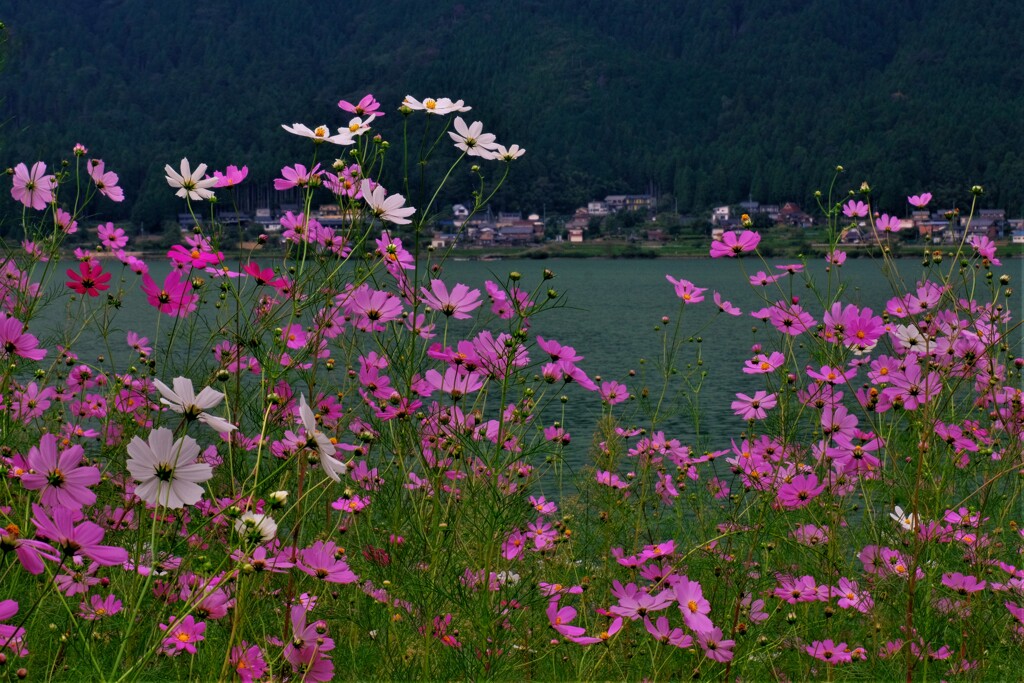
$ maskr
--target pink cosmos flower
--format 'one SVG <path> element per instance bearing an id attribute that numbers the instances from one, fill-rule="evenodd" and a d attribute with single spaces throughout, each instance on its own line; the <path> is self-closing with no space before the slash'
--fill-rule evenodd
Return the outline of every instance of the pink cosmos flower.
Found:
<path id="1" fill-rule="evenodd" d="M 309 575 L 329 583 L 335 583 L 346 584 L 358 581 L 358 577 L 352 572 L 346 562 L 340 558 L 339 548 L 332 542 L 317 541 L 313 546 L 299 551 L 299 557 L 296 567 Z"/>
<path id="2" fill-rule="evenodd" d="M 697 640 L 707 658 L 720 662 L 726 662 L 731 660 L 734 654 L 732 650 L 735 646 L 735 641 L 731 639 L 723 639 L 723 633 L 720 628 L 715 627 L 708 631 L 703 632 L 699 632 Z"/>
<path id="3" fill-rule="evenodd" d="M 735 257 L 755 250 L 761 239 L 759 233 L 745 229 L 740 235 L 733 231 L 727 231 L 723 233 L 721 240 L 712 242 L 710 253 L 711 258 Z"/>
<path id="4" fill-rule="evenodd" d="M 708 289 L 696 287 L 692 282 L 684 279 L 678 280 L 667 274 L 666 279 L 674 285 L 676 295 L 686 304 L 691 304 L 698 303 L 704 300 L 703 293 Z"/>
<path id="5" fill-rule="evenodd" d="M 603 381 L 600 386 L 599 391 L 603 402 L 610 406 L 618 404 L 628 400 L 629 396 L 628 387 L 618 382 L 612 381 Z"/>
<path id="6" fill-rule="evenodd" d="M 736 316 L 741 315 L 742 311 L 730 302 L 723 300 L 722 295 L 716 291 L 713 294 L 713 299 L 720 311 L 729 315 Z"/>
<path id="7" fill-rule="evenodd" d="M 741 417 L 745 420 L 764 419 L 767 415 L 767 410 L 769 410 L 777 405 L 776 394 L 763 391 L 756 391 L 754 396 L 752 397 L 742 393 L 736 393 L 737 400 L 732 402 L 731 407 L 736 415 Z"/>
<path id="8" fill-rule="evenodd" d="M 174 657 L 184 650 L 192 654 L 198 653 L 194 644 L 205 639 L 204 634 L 206 626 L 205 622 L 196 622 L 192 615 L 188 615 L 179 621 L 172 616 L 167 625 L 163 624 L 158 625 L 161 631 L 165 631 L 167 634 L 162 643 L 162 653 Z"/>
<path id="9" fill-rule="evenodd" d="M 47 350 L 38 348 L 38 339 L 33 335 L 23 331 L 24 325 L 18 320 L 11 316 L 0 321 L 0 358 L 5 358 L 11 361 L 13 354 L 30 360 L 40 360 L 45 357 Z"/>
<path id="10" fill-rule="evenodd" d="M 321 175 L 320 164 L 316 164 L 309 172 L 303 164 L 296 164 L 291 167 L 284 167 L 281 171 L 282 177 L 274 180 L 274 186 L 276 190 L 281 191 L 287 190 L 296 187 L 306 187 L 313 177 L 317 177 Z"/>
<path id="11" fill-rule="evenodd" d="M 919 195 L 908 196 L 907 199 L 908 203 L 916 207 L 921 208 L 925 207 L 932 200 L 932 194 L 927 192 Z"/>
<path id="12" fill-rule="evenodd" d="M 847 256 L 846 252 L 835 250 L 828 252 L 825 258 L 827 263 L 838 266 L 842 266 L 845 263 Z"/>
<path id="13" fill-rule="evenodd" d="M 692 647 L 693 643 L 692 637 L 688 635 L 680 628 L 671 628 L 668 619 L 662 616 L 657 618 L 656 622 L 652 624 L 648 616 L 644 616 L 644 624 L 647 631 L 658 641 L 669 644 L 682 649 L 686 649 Z"/>
<path id="14" fill-rule="evenodd" d="M 469 313 L 482 305 L 480 291 L 476 289 L 471 289 L 464 284 L 458 283 L 449 291 L 443 281 L 435 279 L 430 282 L 430 289 L 422 289 L 424 303 L 450 317 L 457 319 L 471 319 Z"/>
<path id="15" fill-rule="evenodd" d="M 996 258 L 996 245 L 988 236 L 972 235 L 968 242 L 982 258 L 986 259 L 993 265 L 998 266 L 1002 265 L 1000 260 Z"/>
<path id="16" fill-rule="evenodd" d="M 621 479 L 618 475 L 609 471 L 597 470 L 595 479 L 597 483 L 614 488 L 622 489 L 626 488 L 630 485 Z"/>
<path id="17" fill-rule="evenodd" d="M 79 555 L 90 559 L 103 566 L 123 565 L 128 559 L 128 552 L 122 547 L 99 545 L 105 532 L 100 526 L 88 521 L 83 521 L 75 527 L 75 518 L 81 516 L 79 512 L 60 507 L 51 509 L 52 518 L 40 505 L 33 504 L 33 522 L 37 528 L 37 535 L 47 539 L 56 544 L 65 557 L 69 558 Z M 55 556 L 47 556 L 48 559 L 56 560 Z"/>
<path id="18" fill-rule="evenodd" d="M 128 242 L 128 238 L 124 230 L 120 228 L 116 228 L 112 222 L 99 225 L 97 229 L 98 235 L 103 246 L 113 251 L 123 248 Z"/>
<path id="19" fill-rule="evenodd" d="M 786 358 L 784 354 L 780 352 L 772 352 L 770 356 L 763 354 L 757 354 L 754 359 L 745 361 L 745 366 L 743 372 L 746 374 L 763 374 L 773 372 L 784 365 Z"/>
<path id="20" fill-rule="evenodd" d="M 814 641 L 809 645 L 805 647 L 805 652 L 815 658 L 830 664 L 840 664 L 852 662 L 852 657 L 850 649 L 845 642 L 836 644 L 830 639 L 822 641 Z"/>
<path id="21" fill-rule="evenodd" d="M 372 94 L 367 94 L 354 105 L 346 100 L 340 100 L 337 105 L 343 110 L 361 117 L 368 116 L 385 116 L 381 108 L 381 104 L 376 100 Z"/>
<path id="22" fill-rule="evenodd" d="M 218 181 L 215 187 L 219 188 L 236 186 L 242 182 L 248 176 L 248 167 L 244 166 L 240 169 L 235 165 L 229 165 L 223 173 L 220 171 L 214 171 L 214 177 Z"/>
<path id="23" fill-rule="evenodd" d="M 89 595 L 89 602 L 81 602 L 79 615 L 82 619 L 93 621 L 116 615 L 123 609 L 123 603 L 112 594 L 102 597 L 96 594 Z"/>
<path id="24" fill-rule="evenodd" d="M 687 627 L 698 634 L 710 632 L 714 629 L 713 623 L 708 616 L 711 610 L 710 604 L 704 597 L 700 583 L 690 580 L 685 576 L 677 576 L 669 579 L 672 587 L 675 592 L 675 597 Z"/>
<path id="25" fill-rule="evenodd" d="M 889 233 L 901 231 L 900 221 L 897 217 L 886 214 L 882 214 L 875 220 L 876 231 Z"/>
<path id="26" fill-rule="evenodd" d="M 376 239 L 377 249 L 377 253 L 384 259 L 385 265 L 390 269 L 396 267 L 405 270 L 411 270 L 415 268 L 415 261 L 411 252 L 404 248 L 401 240 L 397 238 L 393 238 L 388 231 L 382 231 L 380 238 Z"/>
<path id="27" fill-rule="evenodd" d="M 796 475 L 788 482 L 782 484 L 779 488 L 777 494 L 777 501 L 783 508 L 790 509 L 805 507 L 812 500 L 823 492 L 826 487 L 825 483 L 820 484 L 815 473 Z"/>
<path id="28" fill-rule="evenodd" d="M 242 641 L 240 645 L 234 646 L 231 651 L 230 662 L 241 683 L 251 683 L 263 677 L 267 670 L 268 666 L 260 648 L 255 645 L 250 646 L 246 641 Z"/>
<path id="29" fill-rule="evenodd" d="M 965 596 L 970 594 L 984 590 L 987 586 L 987 582 L 983 580 L 979 580 L 975 577 L 957 572 L 943 574 L 941 578 L 941 583 L 947 587 L 952 589 Z"/>
<path id="30" fill-rule="evenodd" d="M 57 188 L 56 180 L 54 175 L 45 175 L 46 167 L 44 162 L 40 161 L 32 165 L 31 172 L 24 163 L 19 163 L 15 168 L 11 193 L 13 198 L 28 207 L 37 210 L 42 210 L 54 200 L 54 192 Z"/>
<path id="31" fill-rule="evenodd" d="M 848 217 L 866 217 L 869 211 L 869 207 L 865 202 L 851 199 L 843 207 L 843 214 Z"/>
<path id="32" fill-rule="evenodd" d="M 103 161 L 98 159 L 91 159 L 87 164 L 89 174 L 100 193 L 115 202 L 120 202 L 124 200 L 124 196 L 122 188 L 118 187 L 119 178 L 116 173 L 105 170 Z"/>
<path id="33" fill-rule="evenodd" d="M 182 245 L 174 245 L 169 250 L 167 256 L 171 261 L 184 267 L 186 266 L 195 269 L 203 269 L 221 262 L 224 258 L 223 253 L 219 252 L 214 253 L 209 251 L 205 251 L 196 246 L 188 248 Z"/>
<path id="34" fill-rule="evenodd" d="M 61 230 L 63 232 L 68 235 L 76 233 L 78 229 L 78 225 L 77 221 L 73 220 L 71 214 L 58 207 L 56 211 L 55 223 Z"/>
<path id="35" fill-rule="evenodd" d="M 113 275 L 103 272 L 99 263 L 94 261 L 81 261 L 77 272 L 73 269 L 68 269 L 66 273 L 70 280 L 65 283 L 68 288 L 78 293 L 87 295 L 91 297 L 97 297 L 101 291 L 109 289 L 108 283 Z"/>
<path id="36" fill-rule="evenodd" d="M 100 480 L 100 473 L 98 467 L 79 467 L 85 452 L 81 445 L 74 445 L 58 452 L 56 435 L 51 434 L 43 434 L 38 447 L 34 446 L 29 450 L 27 461 L 32 472 L 21 476 L 22 485 L 28 490 L 42 490 L 41 501 L 47 507 L 61 507 L 73 510 L 78 510 L 95 502 L 97 497 L 88 487 L 97 484 Z"/>
<path id="37" fill-rule="evenodd" d="M 181 276 L 177 270 L 172 270 L 166 277 L 162 286 L 158 286 L 147 273 L 142 276 L 142 291 L 146 294 L 149 304 L 155 307 L 161 312 L 174 317 L 184 317 L 196 310 L 200 295 L 190 292 L 191 284 L 188 280 L 182 281 Z"/>

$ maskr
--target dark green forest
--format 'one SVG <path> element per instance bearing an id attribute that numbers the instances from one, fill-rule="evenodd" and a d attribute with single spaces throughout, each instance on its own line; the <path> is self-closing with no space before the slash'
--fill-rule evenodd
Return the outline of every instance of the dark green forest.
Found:
<path id="1" fill-rule="evenodd" d="M 940 206 L 965 205 L 972 183 L 986 187 L 985 206 L 1024 213 L 1024 61 L 1019 46 L 1024 4 L 1011 0 L 969 4 L 958 0 L 848 0 L 700 1 L 520 0 L 289 3 L 267 0 L 207 0 L 197 3 L 138 0 L 9 2 L 0 19 L 6 26 L 5 65 L 0 75 L 0 164 L 60 160 L 80 141 L 120 174 L 129 201 L 109 208 L 110 216 L 149 224 L 180 209 L 166 185 L 162 167 L 185 156 L 218 167 L 247 164 L 253 187 L 264 187 L 283 165 L 306 160 L 307 148 L 279 128 L 282 123 L 346 123 L 335 102 L 372 92 L 391 112 L 405 95 L 463 98 L 499 141 L 527 148 L 496 208 L 569 212 L 592 197 L 652 190 L 682 212 L 697 213 L 716 203 L 745 201 L 813 203 L 812 191 L 827 188 L 837 164 L 844 165 L 843 189 L 870 181 L 880 208 L 905 213 L 905 195 L 929 190 Z M 379 123 L 390 139 L 400 118 L 391 114 Z M 468 174 L 453 187 L 453 201 L 470 188 Z"/>

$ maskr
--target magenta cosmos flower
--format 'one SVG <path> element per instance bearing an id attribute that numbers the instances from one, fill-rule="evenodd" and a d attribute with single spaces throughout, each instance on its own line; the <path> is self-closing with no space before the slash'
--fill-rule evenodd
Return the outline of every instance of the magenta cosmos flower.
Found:
<path id="1" fill-rule="evenodd" d="M 37 536 L 43 537 L 56 544 L 66 558 L 70 558 L 78 555 L 90 559 L 103 566 L 110 566 L 122 564 L 128 560 L 128 552 L 122 547 L 99 545 L 105 531 L 98 525 L 88 521 L 83 521 L 75 527 L 75 516 L 82 516 L 79 512 L 63 508 L 55 508 L 51 511 L 52 517 L 39 505 L 33 504 L 33 522 L 37 528 Z"/>
<path id="2" fill-rule="evenodd" d="M 760 241 L 761 237 L 756 231 L 745 230 L 738 234 L 732 230 L 724 232 L 720 241 L 714 241 L 711 246 L 710 253 L 711 258 L 730 257 L 735 257 L 755 250 Z"/>
<path id="3" fill-rule="evenodd" d="M 470 288 L 464 284 L 458 283 L 449 291 L 443 281 L 435 279 L 431 281 L 430 289 L 422 288 L 423 300 L 426 304 L 450 317 L 457 319 L 471 319 L 469 313 L 482 305 L 480 290 Z"/>
<path id="4" fill-rule="evenodd" d="M 177 270 L 172 270 L 166 277 L 164 283 L 159 287 L 147 273 L 142 276 L 142 290 L 146 295 L 149 304 L 155 307 L 161 312 L 174 317 L 184 317 L 196 309 L 199 295 L 190 292 L 191 284 L 188 280 L 182 281 L 181 276 Z"/>
<path id="5" fill-rule="evenodd" d="M 159 428 L 152 431 L 147 442 L 135 436 L 128 445 L 127 450 L 130 457 L 126 463 L 128 471 L 139 484 L 134 493 L 146 503 L 176 509 L 195 504 L 203 497 L 203 487 L 199 484 L 212 478 L 212 468 L 208 464 L 195 462 L 200 453 L 199 444 L 188 435 L 175 441 L 171 429 Z"/>
<path id="6" fill-rule="evenodd" d="M 104 273 L 99 263 L 94 261 L 81 261 L 77 272 L 73 269 L 69 269 L 65 272 L 70 279 L 64 284 L 79 294 L 83 294 L 93 297 L 97 297 L 101 291 L 109 289 L 108 283 L 112 277 L 110 273 Z"/>
<path id="7" fill-rule="evenodd" d="M 0 358 L 6 357 L 9 361 L 13 355 L 32 360 L 41 360 L 47 353 L 46 349 L 38 349 L 38 339 L 33 335 L 23 331 L 24 327 L 22 322 L 14 318 L 7 318 L 0 321 Z"/>
<path id="8" fill-rule="evenodd" d="M 88 487 L 97 484 L 100 480 L 99 468 L 79 466 L 85 452 L 79 444 L 58 452 L 57 437 L 52 434 L 44 434 L 38 447 L 33 446 L 28 453 L 28 464 L 33 473 L 23 475 L 21 479 L 22 485 L 28 490 L 41 490 L 41 502 L 49 508 L 60 507 L 76 510 L 96 502 L 96 495 Z"/>
<path id="9" fill-rule="evenodd" d="M 24 163 L 19 163 L 15 168 L 11 193 L 14 199 L 35 210 L 41 210 L 54 200 L 53 193 L 57 186 L 54 175 L 45 175 L 47 165 L 42 161 L 34 163 L 30 171 Z"/>

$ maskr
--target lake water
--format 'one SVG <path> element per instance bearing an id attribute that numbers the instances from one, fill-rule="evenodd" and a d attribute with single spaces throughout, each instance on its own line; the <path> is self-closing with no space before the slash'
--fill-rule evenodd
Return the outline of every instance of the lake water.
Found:
<path id="1" fill-rule="evenodd" d="M 661 387 L 655 375 L 665 333 L 654 328 L 673 328 L 680 313 L 680 302 L 665 274 L 707 288 L 704 302 L 684 307 L 682 323 L 683 338 L 700 335 L 701 370 L 709 374 L 700 393 L 703 424 L 731 435 L 742 431 L 743 423 L 729 407 L 736 391 L 753 392 L 764 384 L 758 378 L 739 375 L 743 360 L 750 357 L 752 343 L 759 340 L 768 348 L 779 335 L 747 314 L 780 298 L 797 296 L 801 305 L 820 321 L 822 308 L 814 291 L 805 286 L 805 274 L 789 275 L 767 288 L 752 288 L 746 279 L 760 269 L 778 274 L 784 261 L 694 259 L 690 260 L 528 259 L 492 261 L 449 261 L 442 274 L 446 283 L 462 282 L 482 289 L 484 280 L 505 280 L 512 270 L 522 274 L 520 285 L 529 292 L 540 286 L 542 295 L 550 287 L 566 295 L 564 306 L 533 318 L 530 332 L 573 346 L 585 359 L 579 363 L 589 375 L 626 382 L 635 392 L 645 374 L 653 392 Z M 827 274 L 824 262 L 809 263 L 808 272 L 820 288 L 845 286 L 844 301 L 880 311 L 893 292 L 888 280 L 881 275 L 881 263 L 868 259 L 853 259 Z M 136 286 L 132 289 L 111 328 L 112 351 L 96 344 L 95 335 L 81 339 L 74 349 L 85 359 L 103 353 L 125 357 L 124 332 L 130 329 L 154 337 L 156 315 Z M 599 401 L 577 389 L 568 405 L 567 428 L 573 436 L 572 459 L 582 458 L 600 410 Z M 663 424 L 667 434 L 690 444 L 696 436 L 689 417 L 676 416 Z M 898 274 L 911 288 L 923 271 L 919 260 L 899 261 Z M 73 306 L 66 311 L 51 307 L 46 317 L 52 329 L 60 329 L 77 315 Z M 740 318 L 720 314 L 711 297 L 715 290 L 744 311 Z M 683 346 L 681 371 L 695 359 L 696 343 Z M 165 262 L 150 263 L 153 276 L 159 283 L 168 270 Z M 689 394 L 681 379 L 672 383 L 670 390 Z M 544 269 L 553 271 L 556 278 L 542 283 Z M 543 353 L 536 348 L 532 360 L 541 361 Z M 721 440 L 712 438 L 711 447 L 722 448 Z M 638 377 L 629 379 L 629 370 L 636 370 Z M 662 316 L 669 316 L 669 325 L 662 325 Z M 120 264 L 108 262 L 115 273 Z M 615 411 L 621 414 L 629 409 L 625 405 Z M 763 330 L 755 336 L 752 326 Z"/>

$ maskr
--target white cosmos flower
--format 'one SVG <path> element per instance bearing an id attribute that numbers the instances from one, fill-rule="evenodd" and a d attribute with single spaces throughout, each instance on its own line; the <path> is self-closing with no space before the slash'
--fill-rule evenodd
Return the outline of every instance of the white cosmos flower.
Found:
<path id="1" fill-rule="evenodd" d="M 330 128 L 323 124 L 312 129 L 301 123 L 294 123 L 292 126 L 282 125 L 285 130 L 296 135 L 309 138 L 313 140 L 317 143 L 328 142 L 339 145 L 350 145 L 355 143 L 353 135 L 346 129 L 339 129 L 337 134 L 331 135 Z"/>
<path id="2" fill-rule="evenodd" d="M 416 212 L 415 207 L 405 207 L 405 200 L 404 196 L 397 194 L 386 197 L 386 190 L 380 185 L 373 186 L 372 182 L 368 179 L 362 179 L 360 187 L 362 196 L 375 216 L 382 220 L 397 224 L 407 224 L 412 223 L 407 217 Z"/>
<path id="3" fill-rule="evenodd" d="M 213 198 L 214 194 L 209 188 L 216 186 L 218 178 L 204 178 L 207 168 L 205 163 L 199 164 L 193 173 L 187 158 L 182 158 L 180 165 L 180 173 L 174 170 L 169 164 L 165 166 L 166 180 L 171 187 L 179 188 L 175 194 L 179 197 L 197 200 Z"/>
<path id="4" fill-rule="evenodd" d="M 900 506 L 894 506 L 894 513 L 890 513 L 890 517 L 900 525 L 903 530 L 908 531 L 914 531 L 918 525 L 919 521 L 913 513 L 905 514 L 903 510 Z"/>
<path id="5" fill-rule="evenodd" d="M 263 543 L 267 543 L 273 540 L 276 536 L 278 527 L 274 519 L 268 515 L 249 512 L 245 512 L 235 521 L 234 528 L 239 535 L 245 537 L 258 538 Z"/>
<path id="6" fill-rule="evenodd" d="M 449 136 L 456 142 L 455 146 L 470 156 L 477 156 L 487 159 L 496 159 L 495 150 L 497 144 L 495 135 L 490 133 L 483 133 L 483 124 L 479 120 L 469 125 L 460 117 L 456 117 L 454 121 L 455 132 L 449 132 Z"/>
<path id="7" fill-rule="evenodd" d="M 412 110 L 420 111 L 424 111 L 430 114 L 441 115 L 457 112 L 468 112 L 472 107 L 465 106 L 463 100 L 452 101 L 450 98 L 426 98 L 421 102 L 411 96 L 407 95 L 402 104 Z"/>
<path id="8" fill-rule="evenodd" d="M 159 428 L 151 432 L 147 442 L 135 435 L 126 448 L 130 457 L 126 463 L 129 473 L 139 483 L 134 494 L 147 503 L 176 509 L 195 504 L 203 497 L 203 487 L 198 485 L 214 476 L 210 464 L 194 462 L 201 452 L 198 443 L 187 435 L 175 441 L 171 429 Z"/>
<path id="9" fill-rule="evenodd" d="M 924 353 L 928 350 L 928 339 L 918 329 L 914 324 L 908 325 L 897 325 L 892 332 L 904 348 L 911 352 Z"/>
<path id="10" fill-rule="evenodd" d="M 525 154 L 525 149 L 520 148 L 516 143 L 507 148 L 500 144 L 495 144 L 494 151 L 496 158 L 506 161 L 510 161 L 519 158 Z"/>
<path id="11" fill-rule="evenodd" d="M 300 395 L 300 403 L 299 407 L 300 419 L 310 446 L 315 446 L 318 452 L 321 466 L 330 478 L 336 482 L 340 482 L 340 476 L 347 472 L 347 465 L 332 457 L 336 451 L 335 446 L 327 436 L 317 429 L 315 415 L 308 405 L 304 395 Z"/>
<path id="12" fill-rule="evenodd" d="M 183 377 L 178 377 L 173 380 L 173 390 L 159 380 L 154 379 L 153 383 L 162 395 L 161 401 L 173 411 L 181 414 L 189 420 L 197 420 L 209 426 L 220 433 L 229 433 L 237 428 L 223 418 L 211 415 L 204 411 L 217 405 L 225 398 L 224 394 L 210 387 L 206 387 L 196 396 L 191 379 Z"/>

